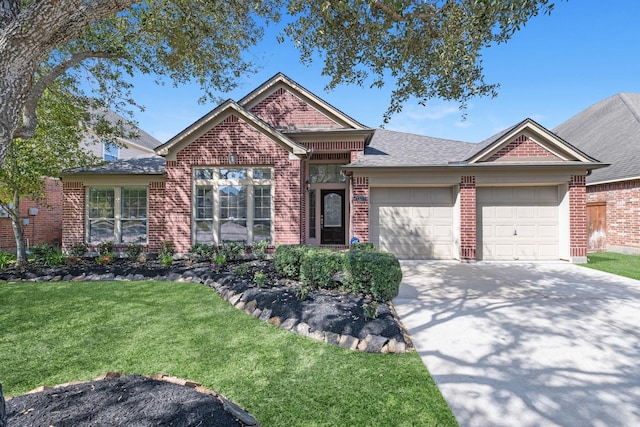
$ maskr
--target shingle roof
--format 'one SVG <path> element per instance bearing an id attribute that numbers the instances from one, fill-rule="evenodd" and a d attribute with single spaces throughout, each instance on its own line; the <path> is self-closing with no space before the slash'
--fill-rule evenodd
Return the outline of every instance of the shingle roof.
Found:
<path id="1" fill-rule="evenodd" d="M 587 178 L 587 184 L 625 179 L 640 176 L 640 94 L 634 93 L 619 93 L 595 104 L 571 118 L 554 129 L 555 133 L 583 151 L 603 162 L 612 165 L 607 168 L 596 170 Z"/>
<path id="2" fill-rule="evenodd" d="M 446 165 L 452 162 L 464 160 L 469 152 L 475 148 L 477 144 L 436 138 L 393 131 L 378 129 L 374 132 L 369 144 L 365 149 L 365 154 L 348 167 L 393 167 L 416 166 L 429 166 Z"/>
<path id="3" fill-rule="evenodd" d="M 133 143 L 152 150 L 161 144 L 160 141 L 155 138 L 112 110 L 104 108 L 106 109 L 100 109 L 99 112 L 104 118 L 106 120 L 113 125 L 121 125 L 123 134 L 128 135 L 136 135 L 133 137 L 120 137 L 119 139 Z"/>
<path id="4" fill-rule="evenodd" d="M 106 163 L 101 165 L 83 168 L 76 168 L 67 170 L 62 173 L 67 174 L 113 174 L 152 175 L 163 175 L 165 172 L 165 158 L 158 156 L 142 157 L 120 160 Z"/>

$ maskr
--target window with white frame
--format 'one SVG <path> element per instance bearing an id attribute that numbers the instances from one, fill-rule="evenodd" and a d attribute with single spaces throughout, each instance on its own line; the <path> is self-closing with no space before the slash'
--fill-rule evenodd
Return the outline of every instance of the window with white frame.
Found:
<path id="1" fill-rule="evenodd" d="M 103 140 L 103 159 L 110 162 L 118 160 L 120 155 L 120 148 L 118 144 L 114 142 L 107 140 Z"/>
<path id="2" fill-rule="evenodd" d="M 148 208 L 147 189 L 143 187 L 93 187 L 88 189 L 87 206 L 87 241 L 94 244 L 106 241 L 111 241 L 115 243 L 145 243 L 147 239 L 147 222 Z"/>
<path id="3" fill-rule="evenodd" d="M 221 168 L 198 168 L 194 170 L 194 234 L 196 243 L 220 243 L 230 241 L 249 243 L 262 240 L 271 242 L 273 222 L 272 215 L 272 200 L 273 176 L 271 168 L 257 167 L 225 167 Z"/>

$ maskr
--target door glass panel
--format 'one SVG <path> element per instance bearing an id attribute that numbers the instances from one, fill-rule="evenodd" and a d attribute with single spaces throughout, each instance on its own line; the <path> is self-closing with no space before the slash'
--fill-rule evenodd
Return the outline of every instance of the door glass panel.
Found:
<path id="1" fill-rule="evenodd" d="M 324 196 L 324 210 L 323 214 L 324 222 L 324 227 L 342 227 L 342 197 L 335 193 L 329 193 Z"/>

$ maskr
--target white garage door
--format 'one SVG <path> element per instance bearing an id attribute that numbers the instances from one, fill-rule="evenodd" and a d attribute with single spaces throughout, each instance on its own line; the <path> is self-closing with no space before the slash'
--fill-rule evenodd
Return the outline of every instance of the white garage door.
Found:
<path id="1" fill-rule="evenodd" d="M 477 238 L 478 258 L 486 260 L 551 260 L 559 258 L 558 220 L 558 187 L 507 187 L 477 188 Z"/>
<path id="2" fill-rule="evenodd" d="M 370 195 L 370 223 L 371 241 L 382 250 L 392 252 L 400 259 L 453 259 L 453 221 L 452 217 L 454 197 L 452 187 L 444 188 L 372 188 Z"/>

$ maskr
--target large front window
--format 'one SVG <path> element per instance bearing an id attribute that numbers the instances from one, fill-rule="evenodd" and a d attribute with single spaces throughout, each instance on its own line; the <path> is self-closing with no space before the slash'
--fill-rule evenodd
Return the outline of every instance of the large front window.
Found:
<path id="1" fill-rule="evenodd" d="M 243 167 L 233 168 L 224 168 L 199 168 L 194 170 L 194 234 L 196 243 L 221 243 L 230 241 L 248 243 L 263 240 L 272 242 L 272 188 L 273 184 L 271 168 L 247 168 Z"/>
<path id="2" fill-rule="evenodd" d="M 94 244 L 106 241 L 111 241 L 115 243 L 147 243 L 147 189 L 143 187 L 96 187 L 88 189 L 87 241 Z"/>

